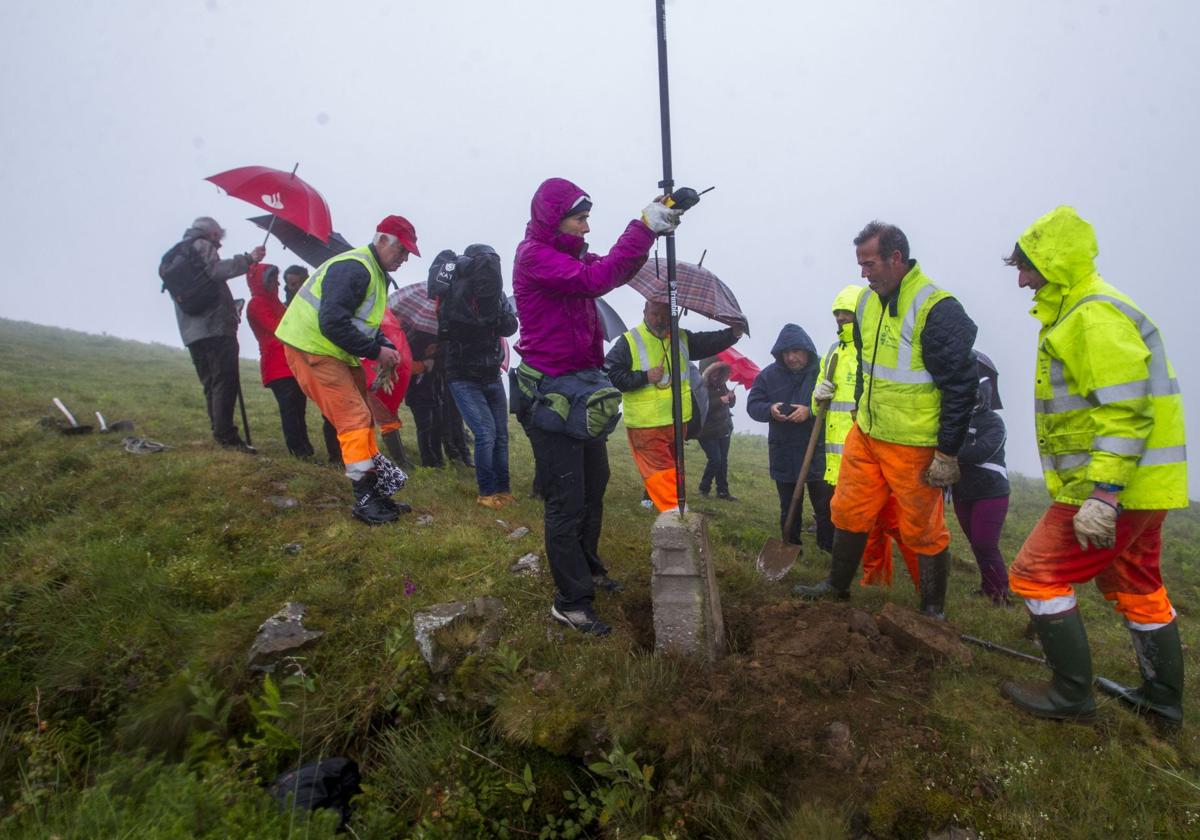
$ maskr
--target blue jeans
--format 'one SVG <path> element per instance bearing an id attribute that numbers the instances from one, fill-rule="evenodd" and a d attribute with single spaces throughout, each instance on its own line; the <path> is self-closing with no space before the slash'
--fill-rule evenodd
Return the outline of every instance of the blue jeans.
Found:
<path id="1" fill-rule="evenodd" d="M 449 382 L 449 388 L 460 413 L 474 436 L 476 477 L 480 496 L 487 496 L 510 491 L 508 460 L 508 410 L 507 399 L 502 383 L 498 379 L 490 383 L 479 383 L 467 380 L 456 380 Z"/>

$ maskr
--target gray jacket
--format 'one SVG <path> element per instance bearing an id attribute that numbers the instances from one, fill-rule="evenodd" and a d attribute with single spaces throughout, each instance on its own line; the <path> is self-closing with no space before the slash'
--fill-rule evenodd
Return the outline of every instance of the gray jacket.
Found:
<path id="1" fill-rule="evenodd" d="M 175 310 L 182 342 L 186 346 L 202 339 L 218 336 L 236 336 L 239 323 L 239 319 L 232 294 L 226 283 L 222 283 L 218 302 L 212 307 L 199 315 L 190 315 L 183 312 L 176 303 Z M 217 247 L 207 236 L 207 231 L 191 226 L 185 233 L 183 239 L 192 241 L 192 245 L 205 261 L 208 267 L 209 277 L 215 281 L 225 281 L 245 274 L 251 264 L 248 254 L 240 254 L 228 259 L 219 259 Z"/>

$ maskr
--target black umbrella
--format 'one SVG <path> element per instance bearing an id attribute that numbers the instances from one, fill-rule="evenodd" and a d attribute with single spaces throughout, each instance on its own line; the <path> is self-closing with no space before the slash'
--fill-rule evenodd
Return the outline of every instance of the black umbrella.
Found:
<path id="1" fill-rule="evenodd" d="M 300 258 L 314 268 L 318 267 L 329 259 L 353 247 L 340 233 L 332 232 L 327 243 L 309 234 L 284 219 L 268 214 L 249 218 L 252 223 L 276 236 L 286 249 L 293 251 Z"/>
<path id="2" fill-rule="evenodd" d="M 595 303 L 602 322 L 605 340 L 611 342 L 624 333 L 628 328 L 619 314 L 606 302 L 601 298 L 596 298 Z M 515 296 L 510 295 L 509 300 L 515 310 L 516 306 Z"/>
<path id="3" fill-rule="evenodd" d="M 977 374 L 980 379 L 989 379 L 992 388 L 991 405 L 992 410 L 998 410 L 1003 408 L 998 389 L 998 371 L 995 365 L 987 355 L 980 351 L 976 350 L 977 360 Z"/>

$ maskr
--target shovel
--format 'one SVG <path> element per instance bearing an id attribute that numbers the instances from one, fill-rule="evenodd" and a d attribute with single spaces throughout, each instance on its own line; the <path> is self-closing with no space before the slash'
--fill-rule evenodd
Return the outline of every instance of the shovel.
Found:
<path id="1" fill-rule="evenodd" d="M 109 426 L 100 411 L 96 411 L 95 415 L 100 425 L 100 433 L 111 433 L 129 431 L 134 430 L 134 423 L 130 420 L 124 419 L 116 421 Z"/>
<path id="2" fill-rule="evenodd" d="M 76 435 L 90 433 L 93 427 L 89 425 L 80 425 L 74 416 L 59 398 L 55 397 L 52 400 L 53 403 L 67 419 L 70 425 L 60 431 L 67 435 Z"/>
<path id="3" fill-rule="evenodd" d="M 823 419 L 828 403 L 823 401 L 818 404 L 816 414 L 805 454 L 790 503 L 781 539 L 769 538 L 762 547 L 756 561 L 756 569 L 768 580 L 774 582 L 782 579 L 794 565 L 802 550 L 802 545 L 787 544 L 786 539 L 792 528 L 796 516 L 800 514 L 805 485 L 805 480 L 813 458 Z M 825 378 L 832 380 L 836 372 L 837 354 L 831 357 Z"/>

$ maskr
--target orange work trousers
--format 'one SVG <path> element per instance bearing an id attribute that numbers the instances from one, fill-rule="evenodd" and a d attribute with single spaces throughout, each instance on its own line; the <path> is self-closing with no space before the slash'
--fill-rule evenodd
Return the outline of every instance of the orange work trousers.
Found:
<path id="1" fill-rule="evenodd" d="M 361 479 L 374 468 L 373 457 L 379 452 L 374 433 L 374 420 L 368 402 L 364 371 L 360 366 L 351 366 L 333 357 L 309 353 L 297 349 L 284 343 L 285 357 L 301 389 L 318 407 L 321 413 L 335 426 L 347 477 L 354 481 Z"/>
<path id="2" fill-rule="evenodd" d="M 892 545 L 894 540 L 900 551 L 915 588 L 919 591 L 919 562 L 917 554 L 903 542 L 900 536 L 897 501 L 892 496 L 885 505 L 870 532 L 862 557 L 862 586 L 880 585 L 888 587 L 892 586 L 893 568 L 893 558 Z"/>
<path id="3" fill-rule="evenodd" d="M 855 423 L 847 436 L 831 510 L 833 525 L 843 530 L 859 533 L 870 533 L 890 499 L 895 500 L 898 529 L 902 543 L 919 555 L 936 555 L 948 547 L 951 537 L 944 518 L 943 490 L 925 485 L 920 474 L 930 465 L 934 449 L 886 442 L 869 437 Z"/>
<path id="4" fill-rule="evenodd" d="M 1025 598 L 1031 612 L 1041 615 L 1055 614 L 1074 608 L 1076 600 L 1072 584 L 1094 580 L 1102 593 L 1125 618 L 1129 627 L 1136 630 L 1154 630 L 1170 622 L 1176 616 L 1162 581 L 1160 568 L 1161 530 L 1166 510 L 1124 510 L 1117 518 L 1115 546 L 1108 549 L 1080 549 L 1074 533 L 1073 520 L 1078 506 L 1055 502 L 1043 515 L 1023 544 L 1009 571 L 1010 587 L 1014 593 Z"/>
<path id="5" fill-rule="evenodd" d="M 678 507 L 677 478 L 675 466 L 674 431 L 672 426 L 643 428 L 627 428 L 627 434 L 632 454 L 647 492 L 659 512 Z"/>

